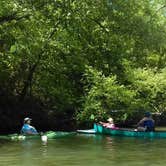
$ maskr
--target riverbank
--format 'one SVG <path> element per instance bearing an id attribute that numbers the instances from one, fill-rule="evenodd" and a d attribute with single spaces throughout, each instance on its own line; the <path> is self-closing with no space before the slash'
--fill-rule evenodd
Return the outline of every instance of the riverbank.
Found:
<path id="1" fill-rule="evenodd" d="M 72 114 L 71 113 L 72 111 L 65 110 L 64 112 L 61 112 L 57 110 L 50 110 L 47 106 L 43 105 L 40 101 L 32 99 L 30 101 L 30 99 L 19 102 L 16 99 L 14 100 L 9 99 L 6 101 L 1 100 L 0 103 L 0 134 L 17 133 L 19 133 L 21 128 L 23 124 L 23 118 L 28 117 L 32 118 L 32 125 L 35 126 L 38 131 L 58 130 L 61 131 L 71 131 L 75 130 L 75 123 L 73 120 Z"/>
<path id="2" fill-rule="evenodd" d="M 32 118 L 32 125 L 35 126 L 38 131 L 46 131 L 50 130 L 63 131 L 74 131 L 79 128 L 85 129 L 94 127 L 93 126 L 93 122 L 91 125 L 86 123 L 82 124 L 79 126 L 74 117 L 75 115 L 75 110 L 73 109 L 67 109 L 62 111 L 50 109 L 47 105 L 45 105 L 40 101 L 33 98 L 24 100 L 20 102 L 18 99 L 14 98 L 9 98 L 7 99 L 1 98 L 0 103 L 0 134 L 19 133 L 21 128 L 23 124 L 23 118 L 28 117 Z M 120 122 L 119 121 L 116 125 L 120 127 L 130 127 L 134 125 L 138 122 L 142 115 L 136 116 L 131 118 L 126 121 Z M 157 126 L 166 126 L 166 113 L 164 113 L 160 115 L 152 115 L 155 120 Z"/>

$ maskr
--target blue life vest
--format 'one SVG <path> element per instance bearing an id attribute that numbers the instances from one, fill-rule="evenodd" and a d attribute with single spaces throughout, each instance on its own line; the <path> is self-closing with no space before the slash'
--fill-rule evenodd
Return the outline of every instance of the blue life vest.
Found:
<path id="1" fill-rule="evenodd" d="M 32 126 L 28 124 L 24 124 L 21 130 L 22 135 L 23 134 L 27 134 L 31 133 L 34 134 L 38 134 L 37 130 Z"/>
<path id="2" fill-rule="evenodd" d="M 154 131 L 154 122 L 151 120 L 145 120 L 143 124 L 143 128 L 144 126 L 146 129 L 146 131 Z"/>

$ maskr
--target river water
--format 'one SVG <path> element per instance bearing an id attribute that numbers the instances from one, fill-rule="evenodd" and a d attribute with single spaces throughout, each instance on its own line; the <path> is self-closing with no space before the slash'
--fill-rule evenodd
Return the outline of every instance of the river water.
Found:
<path id="1" fill-rule="evenodd" d="M 166 166 L 166 154 L 165 156 L 166 148 L 166 139 L 149 139 L 137 138 L 119 137 L 115 137 L 96 135 L 98 136 L 90 135 L 80 135 L 82 134 L 67 138 L 51 140 L 43 144 L 41 140 L 28 140 L 17 142 L 12 142 L 0 141 L 0 166 L 109 166 L 148 166 L 146 165 L 155 166 Z"/>

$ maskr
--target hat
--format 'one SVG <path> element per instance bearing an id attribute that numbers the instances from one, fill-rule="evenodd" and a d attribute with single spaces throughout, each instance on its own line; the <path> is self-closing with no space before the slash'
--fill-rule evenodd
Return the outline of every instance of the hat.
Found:
<path id="1" fill-rule="evenodd" d="M 28 122 L 26 121 L 31 121 L 32 119 L 28 117 L 24 118 L 24 123 Z"/>
<path id="2" fill-rule="evenodd" d="M 109 122 L 113 122 L 113 119 L 111 117 L 106 120 Z"/>
<path id="3" fill-rule="evenodd" d="M 149 112 L 145 112 L 145 117 L 150 117 L 151 115 L 151 113 Z"/>

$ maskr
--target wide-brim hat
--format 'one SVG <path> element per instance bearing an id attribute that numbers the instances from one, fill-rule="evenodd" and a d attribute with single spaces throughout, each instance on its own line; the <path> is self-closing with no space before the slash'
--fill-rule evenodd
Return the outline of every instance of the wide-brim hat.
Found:
<path id="1" fill-rule="evenodd" d="M 28 121 L 31 121 L 32 119 L 28 117 L 27 117 L 25 118 L 24 119 L 24 123 Z"/>
<path id="2" fill-rule="evenodd" d="M 113 122 L 113 118 L 108 118 L 107 121 L 109 122 Z"/>

